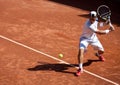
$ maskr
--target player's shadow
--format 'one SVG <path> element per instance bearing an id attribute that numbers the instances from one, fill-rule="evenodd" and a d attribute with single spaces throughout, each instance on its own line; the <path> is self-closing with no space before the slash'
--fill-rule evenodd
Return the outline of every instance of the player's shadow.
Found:
<path id="1" fill-rule="evenodd" d="M 74 74 L 75 72 L 66 71 L 71 67 L 73 67 L 73 66 L 65 64 L 53 64 L 47 63 L 49 64 L 41 64 L 31 68 L 28 68 L 29 71 L 52 71 L 65 73 Z"/>
<path id="2" fill-rule="evenodd" d="M 55 64 L 57 63 L 53 64 L 47 63 L 43 63 L 41 64 L 40 62 L 40 65 L 36 65 L 35 67 L 29 68 L 26 70 L 33 71 L 53 71 L 58 72 L 71 74 L 75 75 L 75 72 L 68 71 L 68 69 L 74 67 L 78 67 L 78 64 L 69 64 L 71 65 L 67 64 Z M 89 60 L 83 64 L 84 67 L 89 66 L 94 62 L 97 62 L 101 60 Z"/>
<path id="3" fill-rule="evenodd" d="M 86 66 L 90 66 L 92 63 L 97 62 L 101 62 L 101 60 L 94 60 L 88 59 L 88 61 L 83 64 L 84 68 Z"/>

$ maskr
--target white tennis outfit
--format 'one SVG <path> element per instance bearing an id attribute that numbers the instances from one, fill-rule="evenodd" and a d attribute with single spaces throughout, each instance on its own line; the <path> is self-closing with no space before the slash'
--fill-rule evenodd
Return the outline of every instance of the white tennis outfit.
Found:
<path id="1" fill-rule="evenodd" d="M 80 49 L 85 49 L 86 50 L 89 44 L 90 45 L 96 50 L 99 50 L 104 51 L 104 49 L 102 45 L 97 37 L 96 33 L 95 32 L 97 29 L 98 23 L 97 19 L 96 21 L 93 21 L 95 22 L 91 24 L 90 20 L 87 20 L 83 28 L 83 30 L 82 34 L 80 38 Z"/>

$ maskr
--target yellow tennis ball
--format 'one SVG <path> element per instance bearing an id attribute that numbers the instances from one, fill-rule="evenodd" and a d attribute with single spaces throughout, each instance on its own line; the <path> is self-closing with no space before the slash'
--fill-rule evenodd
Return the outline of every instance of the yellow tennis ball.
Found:
<path id="1" fill-rule="evenodd" d="M 59 54 L 59 57 L 62 58 L 63 56 L 63 54 Z"/>

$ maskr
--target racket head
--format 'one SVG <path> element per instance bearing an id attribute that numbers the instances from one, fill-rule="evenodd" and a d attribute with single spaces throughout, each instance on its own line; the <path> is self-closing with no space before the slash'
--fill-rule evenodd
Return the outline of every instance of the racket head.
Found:
<path id="1" fill-rule="evenodd" d="M 106 20 L 110 19 L 111 13 L 111 12 L 110 8 L 106 5 L 100 5 L 97 9 L 97 13 L 98 17 L 99 17 L 104 20 Z"/>

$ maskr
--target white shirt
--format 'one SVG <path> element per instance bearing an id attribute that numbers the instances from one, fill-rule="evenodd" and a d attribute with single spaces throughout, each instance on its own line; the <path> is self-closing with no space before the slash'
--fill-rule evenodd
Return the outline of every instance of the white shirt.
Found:
<path id="1" fill-rule="evenodd" d="M 95 22 L 91 24 L 90 20 L 87 20 L 83 27 L 83 31 L 81 37 L 87 38 L 88 39 L 92 39 L 97 38 L 95 31 L 97 30 L 98 23 L 97 19 L 96 21 L 93 21 Z"/>

